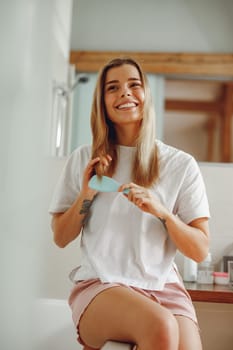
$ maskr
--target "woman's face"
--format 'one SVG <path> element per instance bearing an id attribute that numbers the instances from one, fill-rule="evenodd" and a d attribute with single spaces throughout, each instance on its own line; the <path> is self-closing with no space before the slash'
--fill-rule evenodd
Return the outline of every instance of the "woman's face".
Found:
<path id="1" fill-rule="evenodd" d="M 104 97 L 105 105 L 108 117 L 115 125 L 121 126 L 125 125 L 130 124 L 140 123 L 142 118 L 142 114 L 145 96 L 144 92 L 144 88 L 141 80 L 140 75 L 136 67 L 130 64 L 124 64 L 124 65 L 117 67 L 109 69 L 106 75 L 106 78 L 104 90 Z"/>

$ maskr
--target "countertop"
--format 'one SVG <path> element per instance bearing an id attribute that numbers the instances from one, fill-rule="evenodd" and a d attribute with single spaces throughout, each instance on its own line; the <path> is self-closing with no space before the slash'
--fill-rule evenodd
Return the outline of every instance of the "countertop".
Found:
<path id="1" fill-rule="evenodd" d="M 192 301 L 204 302 L 225 303 L 233 303 L 233 286 L 229 284 L 229 285 L 206 284 L 199 284 L 195 282 L 184 282 L 185 286 L 192 299 Z"/>

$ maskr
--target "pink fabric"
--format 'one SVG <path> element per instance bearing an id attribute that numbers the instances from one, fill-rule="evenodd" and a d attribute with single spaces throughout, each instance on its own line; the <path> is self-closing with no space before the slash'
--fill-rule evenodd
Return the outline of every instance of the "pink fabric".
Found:
<path id="1" fill-rule="evenodd" d="M 79 335 L 79 322 L 83 313 L 93 299 L 101 292 L 109 288 L 119 286 L 123 286 L 129 288 L 142 294 L 152 299 L 169 310 L 170 310 L 173 315 L 179 315 L 187 317 L 193 320 L 197 325 L 197 319 L 194 307 L 193 306 L 192 301 L 182 282 L 178 283 L 167 283 L 162 291 L 152 291 L 130 286 L 125 285 L 118 283 L 103 283 L 98 279 L 89 279 L 91 280 L 80 281 L 74 286 L 72 290 L 68 301 L 70 306 L 72 310 L 72 317 L 77 330 L 78 337 L 78 341 L 83 345 L 85 345 Z"/>

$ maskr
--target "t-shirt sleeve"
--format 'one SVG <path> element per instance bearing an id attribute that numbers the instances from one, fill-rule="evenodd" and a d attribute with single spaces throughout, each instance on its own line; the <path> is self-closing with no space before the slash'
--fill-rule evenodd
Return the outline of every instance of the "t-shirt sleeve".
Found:
<path id="1" fill-rule="evenodd" d="M 64 212 L 72 205 L 80 191 L 82 178 L 80 150 L 75 150 L 71 155 L 66 162 L 55 188 L 49 207 L 49 213 L 51 214 L 55 213 Z"/>
<path id="2" fill-rule="evenodd" d="M 189 223 L 195 219 L 202 217 L 210 217 L 209 205 L 204 182 L 200 169 L 195 159 L 191 157 L 185 171 L 185 175 L 179 192 L 177 203 L 176 213 L 185 223 Z"/>

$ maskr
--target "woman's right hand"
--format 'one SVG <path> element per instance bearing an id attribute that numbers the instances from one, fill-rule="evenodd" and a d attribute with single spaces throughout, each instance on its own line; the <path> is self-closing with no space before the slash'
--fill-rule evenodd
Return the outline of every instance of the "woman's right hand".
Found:
<path id="1" fill-rule="evenodd" d="M 97 157 L 90 160 L 87 165 L 84 171 L 83 176 L 82 187 L 81 192 L 85 193 L 89 193 L 89 194 L 93 193 L 93 195 L 94 195 L 98 192 L 89 188 L 88 184 L 91 178 L 95 173 L 95 167 L 98 165 L 99 168 L 103 170 L 101 172 L 105 173 L 106 169 L 109 165 L 112 159 L 110 155 L 107 154 L 106 156 Z"/>
<path id="2" fill-rule="evenodd" d="M 87 165 L 84 171 L 83 176 L 81 192 L 84 193 L 90 193 L 90 195 L 93 191 L 94 196 L 97 192 L 89 188 L 88 184 L 91 178 L 94 174 L 95 172 L 95 168 L 96 164 L 100 161 L 100 157 L 96 157 L 96 158 L 90 160 Z"/>
<path id="3" fill-rule="evenodd" d="M 60 247 L 64 247 L 76 238 L 80 233 L 84 223 L 85 218 L 88 213 L 90 207 L 95 196 L 98 192 L 88 187 L 89 180 L 95 173 L 95 168 L 97 164 L 104 169 L 109 166 L 110 161 L 112 160 L 110 156 L 106 155 L 105 157 L 96 157 L 90 160 L 87 165 L 83 173 L 82 187 L 80 192 L 76 199 L 72 205 L 69 209 L 62 213 L 58 213 L 53 215 L 52 223 L 52 227 L 54 234 L 54 240 L 56 244 Z"/>

